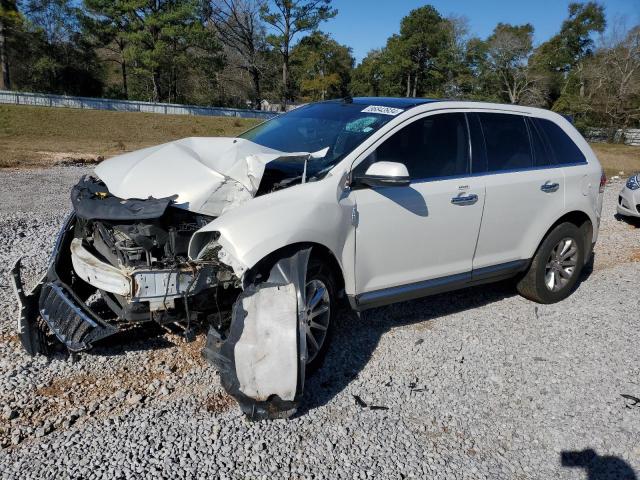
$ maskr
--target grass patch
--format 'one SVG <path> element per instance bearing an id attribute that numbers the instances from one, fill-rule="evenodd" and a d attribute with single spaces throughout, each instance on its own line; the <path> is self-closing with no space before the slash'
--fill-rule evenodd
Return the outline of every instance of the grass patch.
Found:
<path id="1" fill-rule="evenodd" d="M 0 167 L 46 166 L 62 162 L 94 162 L 117 154 L 192 136 L 234 136 L 257 124 L 261 120 L 230 117 L 213 117 L 91 110 L 5 105 L 0 105 Z"/>
<path id="2" fill-rule="evenodd" d="M 604 169 L 607 176 L 611 177 L 615 175 L 621 175 L 619 172 L 624 172 L 622 175 L 627 176 L 640 171 L 640 146 L 633 146 L 618 144 L 596 143 L 592 143 L 591 146 Z"/>
<path id="3" fill-rule="evenodd" d="M 93 163 L 117 154 L 192 136 L 233 136 L 257 124 L 260 120 L 229 117 L 214 117 L 125 112 L 5 105 L 0 105 L 0 167 L 21 167 L 44 166 L 62 163 Z M 625 175 L 640 171 L 640 147 L 612 144 L 597 143 L 591 145 L 609 177 L 623 171 Z"/>

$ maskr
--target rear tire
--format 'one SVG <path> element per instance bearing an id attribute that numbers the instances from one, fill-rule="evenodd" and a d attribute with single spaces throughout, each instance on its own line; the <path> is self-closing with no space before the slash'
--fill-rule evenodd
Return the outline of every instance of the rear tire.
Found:
<path id="1" fill-rule="evenodd" d="M 584 238 L 579 227 L 572 223 L 565 222 L 557 226 L 549 232 L 539 247 L 526 273 L 518 282 L 517 289 L 521 296 L 538 303 L 549 304 L 558 302 L 569 296 L 580 276 L 584 265 L 584 257 L 585 253 Z"/>

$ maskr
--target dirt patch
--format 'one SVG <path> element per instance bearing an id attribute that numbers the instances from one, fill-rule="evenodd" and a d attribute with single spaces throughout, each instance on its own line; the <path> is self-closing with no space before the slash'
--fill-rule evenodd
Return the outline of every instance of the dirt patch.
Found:
<path id="1" fill-rule="evenodd" d="M 625 177 L 634 173 L 640 171 L 640 147 L 618 144 L 596 143 L 592 143 L 591 146 L 598 158 L 608 177 L 617 176 Z"/>
<path id="2" fill-rule="evenodd" d="M 8 343 L 15 344 L 19 343 L 19 339 L 17 334 L 13 334 L 5 333 L 4 334 L 0 334 L 0 343 Z"/>
<path id="3" fill-rule="evenodd" d="M 631 262 L 640 262 L 640 248 L 636 248 L 631 252 L 630 259 Z"/>
<path id="4" fill-rule="evenodd" d="M 230 409 L 234 404 L 232 398 L 220 393 L 211 396 L 210 385 L 184 382 L 184 377 L 195 370 L 210 368 L 200 354 L 207 337 L 202 333 L 190 342 L 186 342 L 179 335 L 167 334 L 163 337 L 174 346 L 155 350 L 149 350 L 142 361 L 111 370 L 100 369 L 94 373 L 85 371 L 66 376 L 57 376 L 36 387 L 28 404 L 15 407 L 17 414 L 11 421 L 0 420 L 0 446 L 6 447 L 11 445 L 16 437 L 20 438 L 19 444 L 55 430 L 64 430 L 74 425 L 120 414 L 130 409 L 154 402 L 164 402 L 196 397 L 202 401 L 208 412 L 221 412 Z M 4 334 L 0 340 L 17 341 L 14 335 Z"/>
<path id="5" fill-rule="evenodd" d="M 39 156 L 42 162 L 49 165 L 90 165 L 100 163 L 104 158 L 102 155 L 94 154 L 70 152 L 56 152 L 38 151 L 34 153 Z"/>
<path id="6" fill-rule="evenodd" d="M 414 329 L 417 331 L 421 332 L 430 331 L 434 329 L 435 327 L 435 322 L 432 320 L 428 320 L 415 324 Z"/>
<path id="7" fill-rule="evenodd" d="M 232 408 L 236 404 L 232 397 L 224 393 L 218 393 L 208 398 L 205 404 L 205 408 L 207 412 L 214 413 L 221 413 L 226 411 Z"/>

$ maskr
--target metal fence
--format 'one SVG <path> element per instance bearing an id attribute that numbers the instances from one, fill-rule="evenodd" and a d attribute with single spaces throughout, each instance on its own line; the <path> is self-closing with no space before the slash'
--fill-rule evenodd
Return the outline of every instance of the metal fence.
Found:
<path id="1" fill-rule="evenodd" d="M 12 104 L 69 108 L 118 111 L 184 115 L 221 116 L 245 118 L 269 119 L 277 115 L 277 113 L 259 110 L 240 109 L 160 103 L 94 98 L 20 92 L 0 90 L 0 104 Z"/>

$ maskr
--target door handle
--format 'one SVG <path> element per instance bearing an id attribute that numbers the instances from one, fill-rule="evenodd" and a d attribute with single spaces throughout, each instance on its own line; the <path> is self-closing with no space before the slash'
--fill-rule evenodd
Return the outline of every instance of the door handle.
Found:
<path id="1" fill-rule="evenodd" d="M 466 196 L 461 194 L 451 199 L 451 203 L 455 205 L 462 206 L 471 205 L 475 204 L 478 200 L 478 195 L 474 194 L 471 194 Z"/>
<path id="2" fill-rule="evenodd" d="M 551 193 L 556 192 L 559 188 L 559 184 L 557 183 L 553 183 L 547 182 L 540 187 L 541 191 L 542 191 L 546 193 Z"/>

